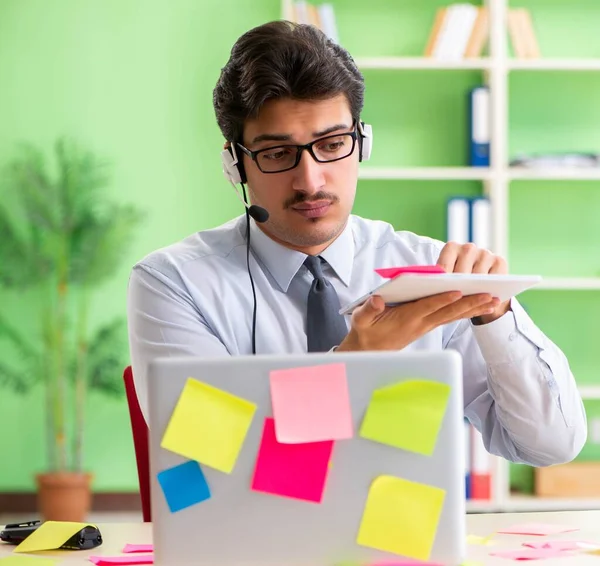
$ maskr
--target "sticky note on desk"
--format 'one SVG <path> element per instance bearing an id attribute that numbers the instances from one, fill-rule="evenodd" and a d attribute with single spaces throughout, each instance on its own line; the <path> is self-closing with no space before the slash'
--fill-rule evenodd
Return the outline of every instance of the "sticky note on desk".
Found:
<path id="1" fill-rule="evenodd" d="M 356 542 L 360 545 L 418 560 L 428 560 L 432 549 L 446 492 L 439 488 L 387 475 L 381 475 L 374 480 L 370 487 Z"/>
<path id="2" fill-rule="evenodd" d="M 450 385 L 428 380 L 412 379 L 374 390 L 360 429 L 360 436 L 367 439 L 428 456 L 433 453 L 450 394 Z"/>
<path id="3" fill-rule="evenodd" d="M 523 548 L 525 549 L 509 550 L 502 550 L 489 553 L 492 556 L 496 556 L 516 560 L 534 560 L 551 558 L 556 557 L 563 557 L 571 555 L 571 553 L 554 549 L 541 549 Z"/>
<path id="4" fill-rule="evenodd" d="M 233 469 L 257 408 L 254 403 L 202 382 L 189 378 L 186 383 L 174 410 L 161 442 L 161 447 L 226 473 L 231 473 Z"/>
<path id="5" fill-rule="evenodd" d="M 294 444 L 278 443 L 275 433 L 274 419 L 269 417 L 265 420 L 252 483 L 253 490 L 317 503 L 321 502 L 325 486 L 333 444 L 333 441 L 324 441 L 312 443 Z"/>
<path id="6" fill-rule="evenodd" d="M 558 534 L 564 532 L 569 532 L 578 530 L 578 528 L 564 525 L 547 523 L 524 523 L 515 525 L 502 529 L 498 529 L 496 532 L 504 534 L 529 535 L 535 535 L 542 536 L 554 534 Z"/>
<path id="7" fill-rule="evenodd" d="M 199 464 L 195 461 L 189 461 L 182 464 L 169 468 L 158 473 L 157 478 L 171 512 L 174 513 L 181 510 L 211 498 L 210 490 Z"/>
<path id="8" fill-rule="evenodd" d="M 282 443 L 301 443 L 331 440 L 348 439 L 353 436 L 353 430 L 345 363 L 333 363 L 323 365 L 276 370 L 270 371 L 270 385 L 277 440 Z"/>
<path id="9" fill-rule="evenodd" d="M 3 558 L 0 558 L 0 566 L 55 566 L 57 562 L 53 559 L 45 558 L 41 558 L 26 556 L 22 556 L 11 556 Z"/>
<path id="10" fill-rule="evenodd" d="M 136 555 L 122 556 L 90 556 L 89 560 L 97 566 L 106 566 L 129 565 L 145 565 L 154 563 L 154 554 L 134 554 Z"/>
<path id="11" fill-rule="evenodd" d="M 25 552 L 33 552 L 37 551 L 58 549 L 80 530 L 91 525 L 87 523 L 51 521 L 47 521 L 42 524 L 18 545 L 14 549 L 14 553 Z"/>

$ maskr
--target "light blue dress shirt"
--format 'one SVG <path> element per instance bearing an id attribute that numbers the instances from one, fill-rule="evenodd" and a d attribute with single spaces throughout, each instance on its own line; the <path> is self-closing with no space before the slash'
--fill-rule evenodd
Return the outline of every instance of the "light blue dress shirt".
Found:
<path id="1" fill-rule="evenodd" d="M 588 435 L 584 407 L 566 357 L 534 323 L 516 299 L 512 299 L 512 310 L 492 323 L 476 326 L 467 319 L 439 327 L 408 346 L 405 350 L 429 350 L 454 349 L 462 355 L 464 372 L 464 414 L 481 433 L 487 451 L 513 461 L 540 466 L 570 461 L 579 453 Z M 133 268 L 128 289 L 129 341 L 134 378 L 143 413 L 147 415 L 146 367 L 149 360 L 162 356 L 189 355 L 204 357 L 251 354 L 253 298 L 246 263 L 246 216 L 241 216 L 219 227 L 196 233 L 175 244 L 151 253 Z M 251 220 L 251 266 L 257 297 L 256 349 L 258 353 L 306 353 L 306 305 L 312 277 L 303 263 L 307 255 L 280 245 L 264 234 Z M 368 220 L 352 215 L 342 233 L 321 255 L 326 260 L 325 273 L 335 287 L 343 306 L 368 292 L 382 280 L 374 268 L 436 263 L 444 243 L 405 231 L 397 232 L 388 223 Z"/>

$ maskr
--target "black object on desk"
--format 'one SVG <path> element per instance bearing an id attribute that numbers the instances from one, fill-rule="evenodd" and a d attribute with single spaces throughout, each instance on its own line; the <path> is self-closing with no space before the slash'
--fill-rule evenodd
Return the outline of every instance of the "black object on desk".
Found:
<path id="1" fill-rule="evenodd" d="M 90 525 L 81 529 L 66 541 L 60 548 L 71 550 L 86 550 L 94 548 L 102 544 L 102 536 L 98 528 Z M 5 525 L 4 530 L 0 531 L 0 540 L 10 544 L 19 544 L 42 525 L 41 521 L 37 520 L 22 523 Z"/>

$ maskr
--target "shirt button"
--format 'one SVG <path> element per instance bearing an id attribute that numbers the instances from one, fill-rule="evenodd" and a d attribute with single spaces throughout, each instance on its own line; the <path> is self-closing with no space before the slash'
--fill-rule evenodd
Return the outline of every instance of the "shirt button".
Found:
<path id="1" fill-rule="evenodd" d="M 514 341 L 517 337 L 515 333 L 511 333 L 509 336 L 509 340 L 512 341 Z"/>

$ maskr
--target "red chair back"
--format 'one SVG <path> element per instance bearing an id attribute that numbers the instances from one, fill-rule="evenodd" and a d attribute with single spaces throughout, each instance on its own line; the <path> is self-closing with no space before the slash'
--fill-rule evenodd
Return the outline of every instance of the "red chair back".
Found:
<path id="1" fill-rule="evenodd" d="M 148 436 L 148 427 L 141 410 L 135 388 L 131 366 L 128 366 L 125 370 L 123 375 L 130 417 L 136 459 L 142 510 L 143 522 L 151 522 L 150 479 L 149 451 Z"/>

